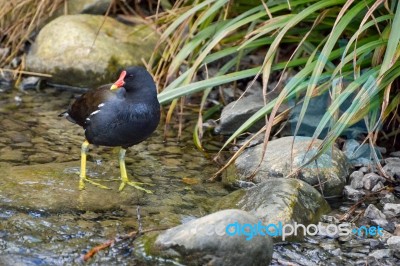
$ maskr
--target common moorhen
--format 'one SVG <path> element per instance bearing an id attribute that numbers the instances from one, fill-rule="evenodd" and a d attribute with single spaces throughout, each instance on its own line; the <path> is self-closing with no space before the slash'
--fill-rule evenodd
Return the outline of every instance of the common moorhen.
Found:
<path id="1" fill-rule="evenodd" d="M 156 86 L 150 74 L 143 67 L 129 67 L 122 71 L 118 80 L 113 84 L 104 85 L 96 89 L 91 90 L 77 98 L 70 106 L 68 110 L 60 114 L 60 116 L 65 116 L 68 120 L 81 126 L 85 129 L 85 134 L 86 140 L 83 142 L 81 150 L 81 167 L 79 189 L 85 189 L 84 180 L 102 188 L 109 188 L 86 178 L 86 156 L 89 144 L 117 147 L 121 147 L 119 154 L 119 162 L 122 182 L 119 188 L 120 192 L 127 184 L 141 190 L 151 193 L 151 191 L 142 187 L 143 183 L 129 181 L 126 170 L 125 163 L 125 154 L 127 148 L 139 143 L 149 137 L 158 125 L 160 118 L 160 105 L 157 98 Z"/>

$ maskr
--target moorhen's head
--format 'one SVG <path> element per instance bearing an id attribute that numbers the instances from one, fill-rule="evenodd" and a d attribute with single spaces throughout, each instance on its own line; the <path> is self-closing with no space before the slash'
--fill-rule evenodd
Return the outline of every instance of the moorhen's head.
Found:
<path id="1" fill-rule="evenodd" d="M 123 86 L 127 92 L 127 93 L 132 92 L 136 92 L 145 90 L 150 92 L 156 93 L 156 87 L 152 77 L 148 71 L 144 67 L 133 66 L 127 68 L 121 72 L 119 79 L 111 86 L 110 90 L 115 90 Z"/>

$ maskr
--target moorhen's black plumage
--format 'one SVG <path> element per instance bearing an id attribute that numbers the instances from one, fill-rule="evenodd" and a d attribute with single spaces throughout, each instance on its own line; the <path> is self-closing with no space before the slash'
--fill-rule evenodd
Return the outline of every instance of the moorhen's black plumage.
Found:
<path id="1" fill-rule="evenodd" d="M 95 185 L 104 188 L 108 188 L 91 180 L 86 177 L 86 156 L 89 144 L 117 147 L 121 147 L 119 155 L 119 160 L 122 182 L 119 188 L 121 191 L 126 185 L 130 185 L 136 188 L 148 192 L 152 192 L 140 186 L 142 183 L 129 181 L 126 171 L 125 162 L 125 153 L 127 148 L 139 143 L 148 138 L 158 125 L 160 118 L 160 105 L 157 98 L 157 93 L 155 84 L 150 74 L 143 67 L 129 67 L 122 72 L 118 80 L 113 84 L 104 85 L 96 89 L 87 92 L 74 101 L 66 112 L 59 115 L 66 116 L 68 120 L 82 126 L 85 130 L 85 135 L 86 139 L 82 145 L 81 156 L 81 168 L 79 188 L 84 189 L 84 181 L 87 181 Z"/>

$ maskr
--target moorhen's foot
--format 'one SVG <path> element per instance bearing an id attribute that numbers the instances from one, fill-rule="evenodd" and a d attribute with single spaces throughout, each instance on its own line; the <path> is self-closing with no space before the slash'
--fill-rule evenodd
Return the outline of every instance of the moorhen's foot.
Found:
<path id="1" fill-rule="evenodd" d="M 140 190 L 145 191 L 147 193 L 151 194 L 154 193 L 150 190 L 144 188 L 140 185 L 147 185 L 152 186 L 154 185 L 149 183 L 135 182 L 127 180 L 123 180 L 121 183 L 120 188 L 119 186 L 119 191 L 122 191 L 126 185 L 128 185 Z"/>
<path id="2" fill-rule="evenodd" d="M 79 183 L 79 190 L 81 190 L 85 189 L 85 183 L 83 182 L 87 182 L 100 188 L 105 189 L 110 189 L 110 188 L 99 183 L 95 182 L 90 179 L 89 179 L 86 177 L 81 177 Z"/>

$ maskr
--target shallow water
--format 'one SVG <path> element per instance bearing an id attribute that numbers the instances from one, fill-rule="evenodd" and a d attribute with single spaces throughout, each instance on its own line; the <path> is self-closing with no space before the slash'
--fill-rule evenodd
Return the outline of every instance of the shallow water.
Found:
<path id="1" fill-rule="evenodd" d="M 138 181 L 152 183 L 153 194 L 140 193 L 130 187 L 126 187 L 123 194 L 114 193 L 116 202 L 121 195 L 121 204 L 95 208 L 90 210 L 77 206 L 73 206 L 73 199 L 69 200 L 59 196 L 64 202 L 60 204 L 60 199 L 44 199 L 57 202 L 40 202 L 40 208 L 36 208 L 26 199 L 13 195 L 0 198 L 0 262 L 12 264 L 16 261 L 22 261 L 23 265 L 53 265 L 79 263 L 81 255 L 93 247 L 117 236 L 126 234 L 138 229 L 137 207 L 140 207 L 140 221 L 144 229 L 171 227 L 188 220 L 206 215 L 218 199 L 229 192 L 219 183 L 210 184 L 203 181 L 211 176 L 218 168 L 193 146 L 189 125 L 178 143 L 174 135 L 176 131 L 172 129 L 172 135 L 165 144 L 163 140 L 163 132 L 160 128 L 149 140 L 129 149 L 126 160 L 129 175 Z M 74 95 L 69 92 L 47 89 L 40 92 L 31 91 L 24 93 L 13 91 L 9 93 L 0 93 L 0 162 L 3 166 L 0 179 L 7 169 L 13 173 L 22 173 L 29 175 L 15 187 L 15 194 L 19 193 L 21 186 L 28 186 L 36 182 L 29 177 L 31 171 L 33 179 L 38 177 L 37 170 L 47 172 L 64 170 L 65 179 L 73 179 L 78 191 L 78 179 L 80 148 L 83 138 L 83 129 L 56 115 L 67 108 Z M 119 173 L 117 162 L 117 153 L 111 148 L 91 146 L 88 159 L 91 163 L 87 174 L 94 178 L 117 178 Z M 98 254 L 92 259 L 92 263 L 100 262 L 110 265 L 130 264 L 137 259 L 130 255 L 135 249 L 129 242 L 123 241 L 117 245 Z M 106 193 L 100 189 L 87 186 L 91 193 Z M 119 181 L 103 183 L 116 190 Z M 48 193 L 52 187 L 47 187 L 47 191 L 38 189 L 35 194 Z M 52 186 L 65 186 L 64 182 L 58 184 L 52 180 Z"/>
<path id="2" fill-rule="evenodd" d="M 82 256 L 95 246 L 137 230 L 141 225 L 144 230 L 171 227 L 210 213 L 218 200 L 229 193 L 220 183 L 203 182 L 217 171 L 217 166 L 193 146 L 190 121 L 196 121 L 193 116 L 188 116 L 181 140 L 177 141 L 175 129 L 170 130 L 168 141 L 164 143 L 162 127 L 147 141 L 129 149 L 126 158 L 128 174 L 136 181 L 152 183 L 153 194 L 146 194 L 128 187 L 121 193 L 117 192 L 119 181 L 108 181 L 119 177 L 117 154 L 112 148 L 90 146 L 89 156 L 88 175 L 111 187 L 113 191 L 107 191 L 88 185 L 85 191 L 78 192 L 80 147 L 83 140 L 83 129 L 56 115 L 66 109 L 75 95 L 71 92 L 46 89 L 39 92 L 34 91 L 22 92 L 14 90 L 8 93 L 0 92 L 0 265 L 60 265 L 83 264 Z M 314 236 L 301 243 L 282 243 L 273 245 L 275 250 L 272 265 L 362 265 L 374 263 L 367 256 L 374 249 L 388 248 L 379 240 L 359 238 L 337 239 Z M 98 253 L 89 261 L 89 265 L 120 265 L 153 264 L 174 265 L 176 263 L 146 256 L 144 242 L 125 239 Z M 397 260 L 390 258 L 381 262 L 385 265 L 395 265 Z"/>

